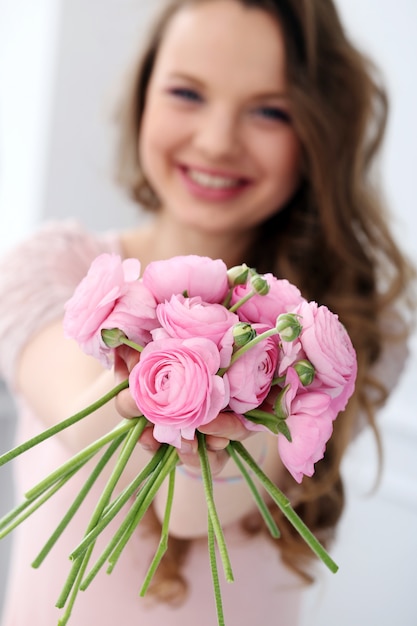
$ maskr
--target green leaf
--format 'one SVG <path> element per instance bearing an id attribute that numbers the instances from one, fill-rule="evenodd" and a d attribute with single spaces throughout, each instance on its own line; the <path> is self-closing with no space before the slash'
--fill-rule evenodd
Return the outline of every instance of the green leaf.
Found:
<path id="1" fill-rule="evenodd" d="M 279 433 L 283 435 L 289 442 L 292 442 L 292 439 L 291 434 L 286 421 L 285 419 L 280 419 L 277 424 Z"/>

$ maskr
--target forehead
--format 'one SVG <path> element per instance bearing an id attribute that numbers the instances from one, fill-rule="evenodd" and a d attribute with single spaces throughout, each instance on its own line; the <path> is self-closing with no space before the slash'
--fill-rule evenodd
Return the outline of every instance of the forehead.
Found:
<path id="1" fill-rule="evenodd" d="M 219 82 L 223 79 L 229 83 L 244 84 L 251 83 L 254 88 L 282 88 L 285 81 L 285 56 L 284 43 L 280 25 L 272 16 L 262 9 L 244 6 L 236 0 L 210 0 L 201 3 L 188 5 L 180 9 L 172 18 L 167 27 L 159 49 L 154 70 L 155 74 L 183 73 L 209 79 L 214 78 Z"/>

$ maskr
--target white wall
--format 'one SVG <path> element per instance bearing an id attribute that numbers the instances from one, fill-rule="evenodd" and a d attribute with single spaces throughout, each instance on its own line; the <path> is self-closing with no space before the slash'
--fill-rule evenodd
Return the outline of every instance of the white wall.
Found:
<path id="1" fill-rule="evenodd" d="M 46 181 L 45 165 L 53 103 L 54 77 L 56 73 L 56 55 L 60 26 L 60 0 L 37 0 L 35 4 L 29 0 L 0 0 L 0 252 L 16 242 L 33 227 L 43 212 L 43 197 Z"/>
<path id="2" fill-rule="evenodd" d="M 122 70 L 145 29 L 147 17 L 154 3 L 147 0 L 32 0 L 0 0 L 0 252 L 24 235 L 41 219 L 72 216 L 97 229 L 128 225 L 138 218 L 135 210 L 112 183 L 111 172 L 114 135 L 110 117 Z M 381 487 L 375 496 L 365 496 L 372 484 L 375 457 L 372 438 L 367 432 L 347 458 L 344 467 L 347 484 L 348 504 L 333 553 L 340 566 L 340 572 L 335 576 L 322 572 L 322 582 L 307 596 L 305 626 L 416 625 L 417 607 L 413 558 L 417 553 L 417 542 L 414 530 L 417 526 L 417 383 L 417 339 L 407 372 L 381 417 L 386 451 L 385 470 Z M 416 120 L 417 100 L 415 78 L 417 3 L 413 0 L 398 0 L 394 5 L 387 0 L 337 0 L 348 27 L 359 44 L 371 52 L 383 68 L 391 91 L 392 114 L 383 160 L 383 178 L 394 214 L 398 236 L 417 262 L 417 252 L 413 237 L 417 227 L 414 186 L 417 143 Z M 0 496 L 4 505 L 7 484 L 0 484 Z M 0 553 L 0 569 L 5 560 Z"/>

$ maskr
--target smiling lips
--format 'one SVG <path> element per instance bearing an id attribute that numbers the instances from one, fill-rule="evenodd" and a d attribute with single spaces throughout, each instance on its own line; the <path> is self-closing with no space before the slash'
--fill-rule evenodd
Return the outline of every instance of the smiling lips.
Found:
<path id="1" fill-rule="evenodd" d="M 247 188 L 250 182 L 249 180 L 241 177 L 226 176 L 183 166 L 180 171 L 187 188 L 193 195 L 203 199 L 212 200 L 225 200 L 234 198 Z"/>

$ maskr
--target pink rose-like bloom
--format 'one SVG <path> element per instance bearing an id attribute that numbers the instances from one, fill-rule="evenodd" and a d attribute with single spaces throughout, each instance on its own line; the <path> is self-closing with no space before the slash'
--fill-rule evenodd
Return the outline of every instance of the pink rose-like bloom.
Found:
<path id="1" fill-rule="evenodd" d="M 274 327 L 278 316 L 291 310 L 298 305 L 304 300 L 298 288 L 285 279 L 278 279 L 273 275 L 268 273 L 263 276 L 266 280 L 270 288 L 269 293 L 263 296 L 257 294 L 252 297 L 238 309 L 238 313 L 241 320 L 256 323 L 261 323 L 266 324 L 270 327 Z M 234 304 L 252 290 L 249 282 L 245 285 L 237 285 L 233 291 L 231 303 Z"/>
<path id="2" fill-rule="evenodd" d="M 303 329 L 299 338 L 306 358 L 312 363 L 316 371 L 314 387 L 321 388 L 332 397 L 332 409 L 335 416 L 346 407 L 347 402 L 354 390 L 357 371 L 357 363 L 356 354 L 349 336 L 346 330 L 339 320 L 337 315 L 333 313 L 325 306 L 319 306 L 314 302 L 304 302 L 293 311 L 300 315 L 300 319 Z"/>
<path id="3" fill-rule="evenodd" d="M 227 404 L 229 399 L 227 381 L 217 375 L 220 362 L 219 352 L 215 344 L 209 339 L 197 338 L 183 340 L 172 338 L 149 343 L 142 352 L 140 360 L 130 373 L 129 380 L 130 391 L 139 409 L 154 426 L 153 435 L 159 442 L 181 447 L 181 436 L 186 439 L 193 439 L 197 428 L 212 421 Z"/>
<path id="4" fill-rule="evenodd" d="M 127 284 L 125 292 L 116 302 L 113 310 L 100 327 L 100 330 L 107 329 L 118 328 L 123 331 L 128 338 L 142 346 L 144 346 L 152 340 L 151 331 L 159 325 L 156 315 L 156 302 L 153 296 L 140 280 Z"/>
<path id="5" fill-rule="evenodd" d="M 188 299 L 181 295 L 173 295 L 169 302 L 162 303 L 157 306 L 156 314 L 161 326 L 152 333 L 154 339 L 161 339 L 165 337 L 189 338 L 194 337 L 204 337 L 213 341 L 219 349 L 222 357 L 222 351 L 221 346 L 223 338 L 229 329 L 239 322 L 239 317 L 220 304 L 204 302 L 199 295 Z M 221 358 L 221 368 L 229 363 L 230 351 L 226 348 L 225 359 Z"/>
<path id="6" fill-rule="evenodd" d="M 282 462 L 297 482 L 301 483 L 303 476 L 312 476 L 314 472 L 314 464 L 323 458 L 327 441 L 331 438 L 333 427 L 333 413 L 330 409 L 331 398 L 327 394 L 319 392 L 304 392 L 295 395 L 291 403 L 290 413 L 286 421 L 291 434 L 292 442 L 288 441 L 284 435 L 278 434 L 278 451 Z"/>
<path id="7" fill-rule="evenodd" d="M 134 341 L 146 339 L 141 330 L 148 331 L 156 325 L 156 303 L 148 289 L 138 281 L 140 273 L 140 262 L 136 259 L 127 259 L 123 261 L 119 255 L 104 253 L 96 258 L 92 263 L 87 274 L 79 284 L 70 300 L 65 304 L 64 333 L 68 337 L 76 340 L 85 353 L 98 359 L 106 366 L 110 365 L 113 350 L 105 345 L 101 338 L 101 329 L 118 328 Z M 133 311 L 136 322 L 132 319 Z"/>
<path id="8" fill-rule="evenodd" d="M 224 376 L 228 379 L 230 391 L 229 407 L 238 414 L 241 414 L 258 407 L 268 395 L 276 370 L 278 358 L 278 346 L 277 337 L 273 336 L 265 339 L 252 347 L 242 354 L 228 369 Z"/>
<path id="9" fill-rule="evenodd" d="M 152 262 L 146 267 L 143 276 L 144 283 L 153 294 L 158 302 L 169 301 L 173 294 L 185 294 L 189 297 L 200 296 L 205 302 L 214 303 L 222 303 L 228 291 L 227 267 L 221 259 L 214 260 L 208 257 L 202 257 L 195 255 L 174 257 L 170 259 Z"/>

